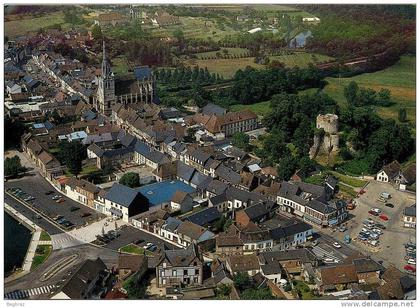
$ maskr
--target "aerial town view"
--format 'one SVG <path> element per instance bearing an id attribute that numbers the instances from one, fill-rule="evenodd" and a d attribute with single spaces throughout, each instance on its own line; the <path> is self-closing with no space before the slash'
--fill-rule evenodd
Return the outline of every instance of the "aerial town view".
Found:
<path id="1" fill-rule="evenodd" d="M 4 272 L 3 301 L 76 299 L 91 300 L 211 300 L 416 300 L 416 5 L 328 4 L 132 4 L 4 5 L 3 121 L 4 137 Z"/>

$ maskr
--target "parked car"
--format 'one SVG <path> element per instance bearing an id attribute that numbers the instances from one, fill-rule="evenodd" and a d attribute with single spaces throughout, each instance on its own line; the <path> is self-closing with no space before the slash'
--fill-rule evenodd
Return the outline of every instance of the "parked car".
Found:
<path id="1" fill-rule="evenodd" d="M 379 216 L 380 219 L 386 221 L 390 220 L 389 219 L 385 214 L 383 214 Z"/>
<path id="2" fill-rule="evenodd" d="M 54 217 L 54 220 L 57 221 L 65 217 L 61 215 L 58 215 Z"/>
<path id="3" fill-rule="evenodd" d="M 371 211 L 377 212 L 379 215 L 381 212 L 382 211 L 378 208 L 372 208 Z"/>
<path id="4" fill-rule="evenodd" d="M 372 228 L 372 232 L 377 233 L 375 234 L 382 235 L 383 233 L 383 231 L 382 230 L 378 228 L 374 228 L 373 230 Z"/>
<path id="5" fill-rule="evenodd" d="M 156 251 L 157 247 L 156 245 L 153 245 L 151 246 L 146 250 L 148 250 L 152 252 Z"/>
<path id="6" fill-rule="evenodd" d="M 331 258 L 325 258 L 323 259 L 324 263 L 338 263 L 339 261 L 337 259 Z"/>
<path id="7" fill-rule="evenodd" d="M 378 240 L 379 239 L 379 235 L 375 233 L 371 233 L 369 237 L 371 240 Z"/>
<path id="8" fill-rule="evenodd" d="M 386 228 L 383 224 L 379 223 L 377 223 L 373 225 L 375 226 L 373 227 L 379 228 L 383 230 L 387 229 Z"/>
<path id="9" fill-rule="evenodd" d="M 79 216 L 82 218 L 91 216 L 93 214 L 86 212 L 83 213 Z"/>
<path id="10" fill-rule="evenodd" d="M 147 244 L 143 246 L 143 249 L 147 249 L 146 250 L 150 247 L 153 246 L 153 243 L 148 242 Z"/>
<path id="11" fill-rule="evenodd" d="M 416 267 L 408 264 L 404 266 L 404 270 L 409 272 L 414 273 L 416 272 Z"/>
<path id="12" fill-rule="evenodd" d="M 386 203 L 385 206 L 392 208 L 394 208 L 394 205 L 391 203 Z"/>
<path id="13" fill-rule="evenodd" d="M 370 240 L 369 239 L 368 244 L 374 247 L 377 247 L 379 245 L 379 241 L 375 240 Z"/>
<path id="14" fill-rule="evenodd" d="M 59 224 L 63 224 L 62 223 L 67 221 L 64 217 L 57 220 L 58 225 Z"/>
<path id="15" fill-rule="evenodd" d="M 334 245 L 332 246 L 338 249 L 342 247 L 338 242 L 335 242 L 331 245 Z"/>
<path id="16" fill-rule="evenodd" d="M 61 198 L 60 198 L 56 200 L 56 203 L 61 203 L 65 201 L 65 199 Z"/>
<path id="17" fill-rule="evenodd" d="M 344 232 L 348 229 L 344 226 L 341 226 L 337 229 L 341 232 Z"/>
<path id="18" fill-rule="evenodd" d="M 52 198 L 52 200 L 57 200 L 61 198 L 62 197 L 58 195 L 54 195 Z"/>
<path id="19" fill-rule="evenodd" d="M 371 209 L 368 213 L 374 216 L 379 216 L 379 213 L 376 212 L 372 210 Z"/>
<path id="20" fill-rule="evenodd" d="M 407 260 L 407 263 L 412 265 L 416 265 L 416 259 L 414 258 L 409 258 L 411 259 Z"/>

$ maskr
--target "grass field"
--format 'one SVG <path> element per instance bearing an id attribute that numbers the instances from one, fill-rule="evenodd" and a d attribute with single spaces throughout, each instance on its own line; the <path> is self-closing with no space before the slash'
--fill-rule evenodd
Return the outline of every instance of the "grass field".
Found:
<path id="1" fill-rule="evenodd" d="M 325 55 L 323 55 L 312 53 L 298 52 L 291 55 L 271 56 L 270 55 L 270 60 L 276 60 L 283 63 L 288 67 L 292 67 L 296 66 L 301 67 L 306 67 L 311 63 L 320 63 L 327 62 L 333 60 L 333 58 Z"/>
<path id="2" fill-rule="evenodd" d="M 362 187 L 368 182 L 366 181 L 362 180 L 348 176 L 341 174 L 337 172 L 331 171 L 330 173 L 340 180 L 339 181 L 351 186 L 356 187 Z"/>
<path id="3" fill-rule="evenodd" d="M 200 60 L 190 59 L 185 61 L 186 66 L 187 65 L 193 66 L 197 65 L 200 67 L 207 67 L 211 73 L 218 73 L 225 78 L 232 78 L 237 70 L 246 68 L 248 66 L 256 68 L 261 69 L 265 67 L 265 65 L 258 64 L 254 62 L 254 57 L 246 57 L 248 58 L 232 59 L 212 59 Z M 292 67 L 296 66 L 301 67 L 307 67 L 311 63 L 318 61 L 322 62 L 331 59 L 330 57 L 317 54 L 306 53 L 302 52 L 298 52 L 291 55 L 271 56 L 270 59 L 279 61 L 284 63 L 288 67 Z"/>
<path id="4" fill-rule="evenodd" d="M 45 14 L 44 16 L 36 18 L 29 17 L 19 20 L 8 21 L 4 23 L 4 28 L 5 36 L 8 36 L 10 38 L 17 36 L 24 35 L 28 32 L 34 32 L 39 30 L 39 29 L 47 27 L 58 24 L 64 24 L 64 17 L 62 12 L 55 12 L 53 13 Z"/>
<path id="5" fill-rule="evenodd" d="M 328 84 L 323 91 L 333 98 L 341 105 L 346 104 L 343 92 L 345 86 L 352 81 L 356 81 L 360 87 L 367 87 L 378 91 L 382 88 L 390 89 L 392 98 L 397 103 L 389 107 L 378 107 L 377 111 L 380 116 L 384 118 L 392 118 L 397 120 L 398 116 L 398 111 L 400 107 L 407 107 L 407 116 L 409 120 L 414 123 L 415 119 L 416 92 L 415 88 L 416 84 L 416 70 L 415 72 L 416 58 L 413 56 L 402 56 L 398 62 L 392 66 L 384 70 L 372 73 L 367 73 L 349 78 L 326 78 Z"/>
<path id="6" fill-rule="evenodd" d="M 200 53 L 194 54 L 198 57 L 196 58 L 202 59 L 206 57 L 215 57 L 218 52 L 223 55 L 225 54 L 221 51 L 224 49 L 228 50 L 228 55 L 240 55 L 245 54 L 249 52 L 249 50 L 245 48 L 223 48 L 219 51 L 213 51 Z"/>
<path id="7" fill-rule="evenodd" d="M 266 102 L 261 102 L 249 105 L 243 105 L 239 104 L 237 105 L 233 105 L 230 107 L 231 111 L 238 111 L 246 109 L 248 109 L 260 116 L 264 116 L 270 112 L 270 101 L 264 101 Z"/>
<path id="8" fill-rule="evenodd" d="M 41 233 L 40 237 L 40 241 L 51 241 L 51 238 L 49 234 L 44 230 Z"/>
<path id="9" fill-rule="evenodd" d="M 35 255 L 32 261 L 31 270 L 31 271 L 35 269 L 40 265 L 45 262 L 46 259 L 48 258 L 52 251 L 52 245 L 38 245 L 36 254 Z"/>
<path id="10" fill-rule="evenodd" d="M 179 17 L 180 23 L 179 25 L 173 25 L 160 28 L 150 28 L 154 36 L 159 37 L 172 37 L 175 30 L 181 29 L 183 33 L 185 38 L 206 39 L 210 38 L 216 41 L 221 39 L 227 35 L 231 35 L 236 33 L 240 33 L 240 31 L 237 31 L 225 25 L 221 27 L 213 20 L 207 18 L 201 17 Z"/>
<path id="11" fill-rule="evenodd" d="M 125 246 L 120 248 L 120 252 L 123 252 L 131 254 L 135 254 L 139 255 L 144 254 L 144 250 L 145 251 L 142 247 L 140 247 L 134 244 L 129 244 Z M 154 254 L 146 250 L 146 255 L 150 256 Z"/>

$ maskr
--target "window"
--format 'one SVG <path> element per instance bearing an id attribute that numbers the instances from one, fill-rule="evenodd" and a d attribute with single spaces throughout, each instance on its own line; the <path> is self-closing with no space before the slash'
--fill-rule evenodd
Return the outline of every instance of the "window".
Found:
<path id="1" fill-rule="evenodd" d="M 184 275 L 188 275 L 188 270 L 184 270 Z"/>
<path id="2" fill-rule="evenodd" d="M 195 269 L 195 275 L 199 275 L 199 269 Z"/>
<path id="3" fill-rule="evenodd" d="M 177 274 L 176 270 L 172 270 L 172 276 L 177 276 Z"/>

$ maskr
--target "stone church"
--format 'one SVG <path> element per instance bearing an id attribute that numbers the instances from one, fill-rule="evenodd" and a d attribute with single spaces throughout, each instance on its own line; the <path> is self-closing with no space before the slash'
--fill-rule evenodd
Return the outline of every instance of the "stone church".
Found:
<path id="1" fill-rule="evenodd" d="M 106 55 L 105 41 L 103 44 L 103 57 L 101 70 L 101 74 L 99 80 L 96 98 L 94 100 L 94 104 L 97 111 L 104 115 L 109 116 L 111 115 L 113 107 L 119 104 L 129 105 L 140 102 L 147 103 L 157 103 L 157 98 L 155 88 L 156 79 L 151 68 L 147 66 L 136 67 L 133 72 L 127 75 L 116 77 L 112 71 L 111 67 Z"/>

